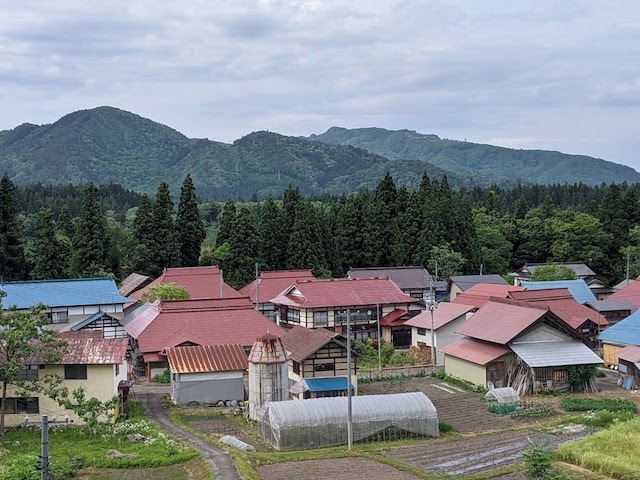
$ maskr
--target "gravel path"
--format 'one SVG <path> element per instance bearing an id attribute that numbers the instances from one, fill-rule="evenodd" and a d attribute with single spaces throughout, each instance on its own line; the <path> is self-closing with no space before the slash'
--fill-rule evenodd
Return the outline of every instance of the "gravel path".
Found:
<path id="1" fill-rule="evenodd" d="M 162 399 L 166 393 L 161 387 L 149 387 L 135 386 L 136 392 L 144 406 L 147 417 L 155 423 L 164 432 L 190 445 L 197 450 L 200 454 L 211 467 L 214 473 L 215 479 L 230 480 L 241 480 L 231 457 L 226 451 L 213 445 L 202 438 L 177 425 L 170 420 L 162 403 Z"/>

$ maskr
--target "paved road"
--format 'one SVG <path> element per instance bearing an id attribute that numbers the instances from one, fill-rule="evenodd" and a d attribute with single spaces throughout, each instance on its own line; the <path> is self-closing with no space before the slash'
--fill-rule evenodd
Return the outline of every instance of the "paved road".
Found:
<path id="1" fill-rule="evenodd" d="M 161 430 L 170 435 L 185 442 L 195 448 L 211 467 L 213 471 L 216 480 L 242 480 L 238 473 L 231 457 L 226 451 L 208 442 L 202 438 L 177 425 L 170 420 L 162 403 L 163 396 L 169 392 L 168 387 L 156 386 L 147 386 L 136 385 L 135 390 L 144 406 L 147 417 L 159 426 Z"/>

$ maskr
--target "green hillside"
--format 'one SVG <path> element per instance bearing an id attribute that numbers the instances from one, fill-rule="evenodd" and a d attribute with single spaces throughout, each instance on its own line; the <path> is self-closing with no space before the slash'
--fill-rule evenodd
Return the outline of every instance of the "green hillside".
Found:
<path id="1" fill-rule="evenodd" d="M 580 182 L 592 185 L 616 182 L 640 182 L 640 173 L 629 167 L 600 159 L 581 155 L 570 155 L 552 151 L 532 150 L 519 150 L 461 141 L 442 139 L 435 135 L 427 135 L 407 130 L 392 131 L 380 128 L 347 129 L 338 127 L 332 127 L 326 132 L 319 135 L 312 135 L 310 139 L 336 145 L 352 145 L 391 159 L 404 159 L 419 160 L 459 174 L 477 175 L 496 180 L 506 179 L 531 183 L 549 184 L 554 183 L 575 183 Z"/>
<path id="2" fill-rule="evenodd" d="M 53 184 L 82 183 L 90 181 L 101 184 L 115 182 L 135 191 L 154 193 L 160 180 L 168 180 L 175 195 L 184 176 L 190 172 L 203 198 L 250 197 L 254 192 L 263 197 L 270 193 L 277 195 L 289 184 L 299 185 L 303 193 L 342 193 L 365 186 L 373 188 L 389 169 L 402 183 L 416 185 L 425 169 L 432 177 L 441 177 L 446 171 L 417 161 L 395 162 L 358 148 L 313 142 L 300 137 L 288 137 L 268 132 L 255 132 L 236 141 L 231 145 L 203 139 L 190 139 L 168 127 L 125 111 L 110 107 L 100 107 L 71 113 L 50 125 L 40 126 L 25 124 L 9 131 L 0 131 L 0 173 L 7 172 L 14 182 L 21 185 L 36 183 Z M 450 184 L 455 187 L 476 185 L 479 181 L 474 176 L 450 174 Z"/>

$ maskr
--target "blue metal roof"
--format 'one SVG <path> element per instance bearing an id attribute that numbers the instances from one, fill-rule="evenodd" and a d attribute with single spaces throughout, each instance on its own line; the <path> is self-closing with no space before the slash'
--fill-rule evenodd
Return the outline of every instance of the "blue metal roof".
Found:
<path id="1" fill-rule="evenodd" d="M 86 319 L 79 323 L 74 325 L 71 329 L 73 331 L 77 331 L 83 328 L 88 325 L 94 321 L 100 319 L 103 315 L 104 317 L 105 313 L 101 311 L 96 312 L 98 313 L 92 315 Z"/>
<path id="2" fill-rule="evenodd" d="M 602 341 L 610 343 L 616 343 L 626 345 L 635 345 L 640 346 L 640 309 L 623 320 L 605 329 L 598 337 Z"/>
<path id="3" fill-rule="evenodd" d="M 15 305 L 19 309 L 29 308 L 41 303 L 49 307 L 64 307 L 90 305 L 126 304 L 130 301 L 120 294 L 112 277 L 100 278 L 11 282 L 0 284 L 0 290 L 7 294 L 1 301 L 4 309 Z"/>
<path id="4" fill-rule="evenodd" d="M 560 281 L 545 281 L 523 282 L 522 286 L 526 287 L 529 290 L 541 290 L 557 288 L 567 288 L 575 299 L 577 301 L 582 304 L 587 302 L 596 300 L 597 299 L 584 280 L 564 280 Z"/>
<path id="5" fill-rule="evenodd" d="M 318 392 L 338 390 L 347 390 L 347 377 L 323 377 L 321 378 L 308 378 L 303 380 L 303 382 L 310 392 Z M 352 390 L 354 385 L 351 385 Z"/>

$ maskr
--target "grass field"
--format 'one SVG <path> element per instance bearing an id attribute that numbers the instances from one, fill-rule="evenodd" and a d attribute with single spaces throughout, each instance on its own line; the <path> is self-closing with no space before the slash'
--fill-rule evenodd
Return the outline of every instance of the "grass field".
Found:
<path id="1" fill-rule="evenodd" d="M 640 478 L 640 416 L 626 422 L 615 425 L 610 428 L 578 441 L 565 444 L 559 447 L 557 454 L 561 460 L 617 479 L 628 480 Z"/>

